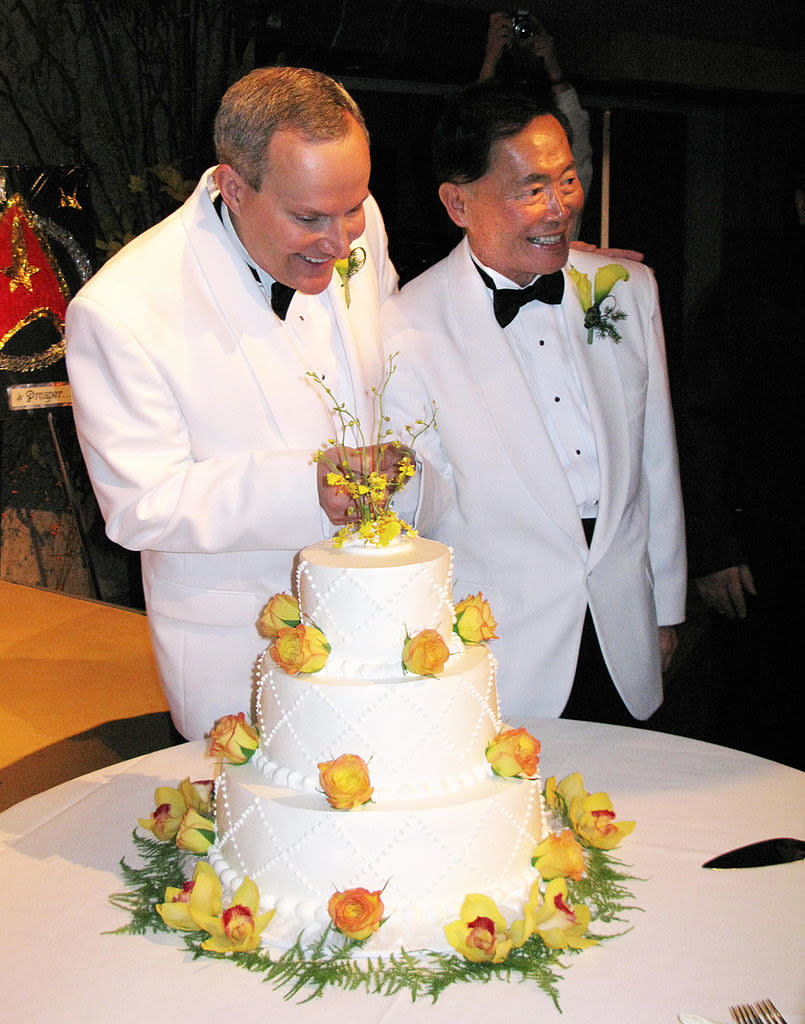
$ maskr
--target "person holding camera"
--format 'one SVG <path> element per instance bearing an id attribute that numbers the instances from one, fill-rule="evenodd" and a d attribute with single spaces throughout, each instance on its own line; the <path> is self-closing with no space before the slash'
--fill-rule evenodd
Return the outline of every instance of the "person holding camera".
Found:
<path id="1" fill-rule="evenodd" d="M 574 86 L 565 80 L 558 59 L 554 38 L 539 21 L 525 8 L 513 14 L 500 11 L 490 14 L 484 59 L 479 74 L 479 81 L 496 80 L 538 96 L 547 104 L 551 104 L 564 117 L 579 180 L 585 192 L 589 190 L 593 172 L 588 113 L 582 108 Z"/>

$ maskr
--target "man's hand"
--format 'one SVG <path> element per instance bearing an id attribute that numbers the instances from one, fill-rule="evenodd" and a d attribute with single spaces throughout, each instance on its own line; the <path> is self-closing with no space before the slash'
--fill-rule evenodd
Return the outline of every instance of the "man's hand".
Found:
<path id="1" fill-rule="evenodd" d="M 661 670 L 664 674 L 667 670 L 678 645 L 678 637 L 674 626 L 660 626 L 658 629 L 658 635 L 661 658 Z"/>
<path id="2" fill-rule="evenodd" d="M 643 262 L 644 258 L 644 254 L 638 251 L 629 249 L 613 248 L 598 248 L 594 244 L 576 240 L 570 242 L 570 247 L 579 251 L 594 253 L 614 259 L 625 259 L 632 260 L 636 262 Z"/>
<path id="3" fill-rule="evenodd" d="M 727 568 L 694 580 L 695 589 L 704 603 L 729 619 L 745 618 L 747 613 L 745 594 L 757 595 L 751 571 L 746 563 Z"/>
<path id="4" fill-rule="evenodd" d="M 317 487 L 320 504 L 333 524 L 341 526 L 360 521 L 359 511 L 354 498 L 344 487 L 326 483 L 329 472 L 340 472 L 349 479 L 350 473 L 343 470 L 344 461 L 356 483 L 364 483 L 374 470 L 386 477 L 389 486 L 384 499 L 375 503 L 375 507 L 385 507 L 397 487 L 400 464 L 406 456 L 415 465 L 414 451 L 404 445 L 385 444 L 380 446 L 369 446 L 359 449 L 337 446 L 326 449 L 317 463 Z"/>

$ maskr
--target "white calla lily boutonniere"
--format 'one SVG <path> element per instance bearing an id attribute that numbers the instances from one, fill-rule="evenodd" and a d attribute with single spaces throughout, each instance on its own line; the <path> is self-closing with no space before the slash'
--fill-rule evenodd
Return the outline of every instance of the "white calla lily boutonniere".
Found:
<path id="1" fill-rule="evenodd" d="M 591 345 L 596 333 L 603 337 L 610 337 L 615 344 L 621 340 L 621 336 L 616 326 L 617 322 L 625 319 L 627 314 L 617 308 L 616 302 L 611 293 L 618 281 L 629 279 L 629 273 L 622 265 L 613 263 L 602 267 L 596 271 L 593 289 L 587 275 L 580 272 L 571 265 L 568 272 L 575 284 L 582 307 L 585 313 L 584 325 L 587 329 L 587 343 Z"/>
<path id="2" fill-rule="evenodd" d="M 351 250 L 348 258 L 340 259 L 335 262 L 335 268 L 341 278 L 344 289 L 345 301 L 348 309 L 351 301 L 349 279 L 357 273 L 364 265 L 366 258 L 366 251 L 361 247 L 357 247 Z"/>

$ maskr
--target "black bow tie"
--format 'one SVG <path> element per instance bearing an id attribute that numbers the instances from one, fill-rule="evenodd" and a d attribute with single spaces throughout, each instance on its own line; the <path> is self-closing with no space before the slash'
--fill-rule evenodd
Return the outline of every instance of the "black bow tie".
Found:
<path id="1" fill-rule="evenodd" d="M 279 282 L 274 282 L 271 286 L 271 305 L 274 312 L 281 320 L 285 320 L 290 303 L 295 293 L 295 289 Z"/>
<path id="2" fill-rule="evenodd" d="M 486 272 L 475 263 L 477 269 L 485 284 L 493 293 L 493 307 L 496 318 L 501 327 L 506 327 L 516 316 L 522 306 L 535 300 L 550 304 L 560 304 L 564 291 L 564 277 L 561 270 L 540 277 L 524 289 L 498 288 Z"/>

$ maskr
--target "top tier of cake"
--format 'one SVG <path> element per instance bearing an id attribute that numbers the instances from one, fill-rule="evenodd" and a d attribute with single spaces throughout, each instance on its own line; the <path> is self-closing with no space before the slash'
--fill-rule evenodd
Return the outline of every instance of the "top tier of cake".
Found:
<path id="1" fill-rule="evenodd" d="M 301 553 L 297 574 L 297 589 L 303 619 L 319 628 L 332 646 L 326 669 L 327 674 L 363 678 L 387 678 L 400 675 L 401 655 L 406 636 L 413 636 L 425 629 L 436 629 L 453 652 L 462 648 L 453 631 L 454 618 L 451 592 L 452 551 L 443 544 L 415 536 L 400 538 L 387 547 L 351 543 L 337 549 L 330 540 L 307 547 Z"/>

